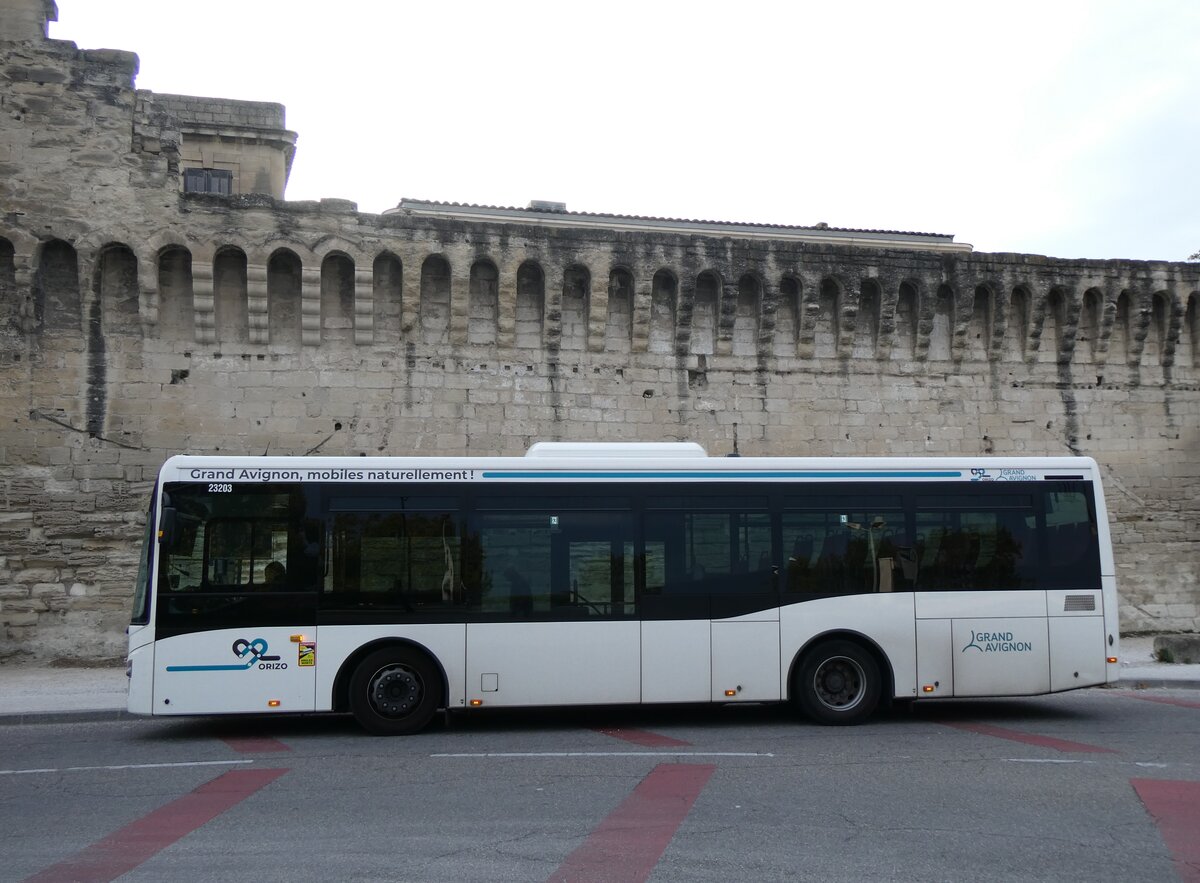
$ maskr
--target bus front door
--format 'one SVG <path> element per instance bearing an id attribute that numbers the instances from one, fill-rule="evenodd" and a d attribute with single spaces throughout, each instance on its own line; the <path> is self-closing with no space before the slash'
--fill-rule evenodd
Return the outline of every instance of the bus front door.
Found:
<path id="1" fill-rule="evenodd" d="M 317 658 L 315 640 L 315 595 L 286 592 L 259 596 L 210 593 L 161 597 L 157 631 L 153 707 L 153 714 L 179 714 L 313 711 L 315 707 L 315 675 Z"/>

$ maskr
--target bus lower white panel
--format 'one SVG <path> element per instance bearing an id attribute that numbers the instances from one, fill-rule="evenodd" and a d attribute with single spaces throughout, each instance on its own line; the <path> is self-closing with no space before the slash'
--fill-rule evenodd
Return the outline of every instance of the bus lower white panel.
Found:
<path id="1" fill-rule="evenodd" d="M 841 596 L 789 604 L 780 609 L 781 688 L 784 696 L 791 695 L 787 681 L 793 662 L 800 650 L 826 634 L 844 632 L 862 636 L 874 644 L 883 652 L 892 668 L 896 697 L 912 697 L 916 690 L 916 645 L 915 641 L 913 595 L 907 592 Z"/>
<path id="2" fill-rule="evenodd" d="M 314 711 L 315 665 L 305 664 L 303 644 L 291 637 L 313 635 L 311 627 L 266 627 L 207 631 L 166 638 L 157 643 L 155 653 L 154 714 L 175 714 Z"/>
<path id="3" fill-rule="evenodd" d="M 691 702 L 706 702 L 710 700 L 712 686 L 711 673 L 710 620 L 686 620 L 682 621 L 643 621 L 641 626 L 642 669 L 641 674 L 641 701 L 648 703 Z"/>
<path id="4" fill-rule="evenodd" d="M 378 626 L 320 626 L 317 630 L 317 644 L 315 657 L 317 673 L 316 687 L 317 711 L 332 710 L 334 681 L 344 660 L 361 647 L 382 640 L 400 638 L 428 652 L 441 666 L 447 678 L 448 693 L 445 699 L 446 707 L 451 709 L 462 708 L 464 703 L 466 625 L 459 623 L 440 624 L 413 624 Z"/>
<path id="5" fill-rule="evenodd" d="M 779 623 L 774 621 L 752 622 L 713 622 L 711 626 L 712 642 L 712 700 L 725 702 L 746 701 L 778 701 L 780 697 Z M 735 691 L 733 696 L 726 695 L 729 690 Z"/>
<path id="6" fill-rule="evenodd" d="M 640 698 L 640 630 L 638 621 L 472 623 L 467 625 L 467 699 L 482 699 L 486 706 L 515 706 L 637 703 Z M 495 675 L 488 680 L 497 688 L 483 693 L 484 675 Z"/>
<path id="7" fill-rule="evenodd" d="M 1103 619 L 1099 616 L 1084 617 L 1052 617 L 1049 621 L 1051 656 L 1050 663 L 1051 689 L 1055 691 L 1105 683 L 1107 669 Z"/>
<path id="8" fill-rule="evenodd" d="M 917 646 L 917 698 L 927 697 L 954 696 L 954 688 L 952 640 L 950 619 L 918 620 L 916 624 Z M 926 687 L 933 687 L 932 691 L 926 692 Z"/>
<path id="9" fill-rule="evenodd" d="M 1033 695 L 1049 692 L 1050 683 L 1047 621 L 1043 618 L 996 618 L 982 619 L 957 619 L 953 621 L 954 696 L 973 696 Z"/>

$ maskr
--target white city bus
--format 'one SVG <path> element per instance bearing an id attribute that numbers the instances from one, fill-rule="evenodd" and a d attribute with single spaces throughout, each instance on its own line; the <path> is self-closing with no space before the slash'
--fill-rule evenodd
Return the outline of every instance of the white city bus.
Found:
<path id="1" fill-rule="evenodd" d="M 1111 545 L 1098 466 L 1088 458 L 710 458 L 698 444 L 537 444 L 523 457 L 435 458 L 177 456 L 163 464 L 151 505 L 129 636 L 130 712 L 158 715 L 349 711 L 373 734 L 419 731 L 441 709 L 601 704 L 793 702 L 821 724 L 859 724 L 884 700 L 1045 694 L 1117 680 L 1118 607 Z"/>

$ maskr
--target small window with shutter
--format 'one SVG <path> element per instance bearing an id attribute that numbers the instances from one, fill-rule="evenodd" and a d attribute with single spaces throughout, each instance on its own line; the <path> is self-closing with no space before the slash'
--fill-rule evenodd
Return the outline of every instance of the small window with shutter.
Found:
<path id="1" fill-rule="evenodd" d="M 196 168 L 184 169 L 184 192 L 191 193 L 203 193 L 221 195 L 230 195 L 232 191 L 232 182 L 233 174 L 231 170 Z"/>

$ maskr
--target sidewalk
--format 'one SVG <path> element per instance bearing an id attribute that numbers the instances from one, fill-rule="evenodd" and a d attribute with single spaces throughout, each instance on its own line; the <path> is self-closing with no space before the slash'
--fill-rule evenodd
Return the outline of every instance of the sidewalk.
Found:
<path id="1" fill-rule="evenodd" d="M 0 665 L 0 724 L 11 724 L 65 721 L 109 720 L 130 716 L 126 711 L 127 681 L 123 667 L 88 668 L 40 667 L 25 665 Z M 1157 662 L 1153 656 L 1153 637 L 1129 637 L 1121 640 L 1122 679 L 1118 686 L 1126 689 L 1171 688 L 1200 689 L 1200 665 L 1168 664 Z"/>
<path id="2" fill-rule="evenodd" d="M 126 711 L 128 682 L 124 666 L 91 668 L 43 667 L 28 665 L 0 665 L 0 724 L 34 723 L 62 721 L 112 720 L 123 717 L 134 717 Z"/>
<path id="3" fill-rule="evenodd" d="M 1168 664 L 1159 662 L 1154 658 L 1153 636 L 1121 637 L 1120 647 L 1121 661 L 1121 681 L 1119 686 L 1136 689 L 1167 687 L 1200 689 L 1200 664 Z"/>

